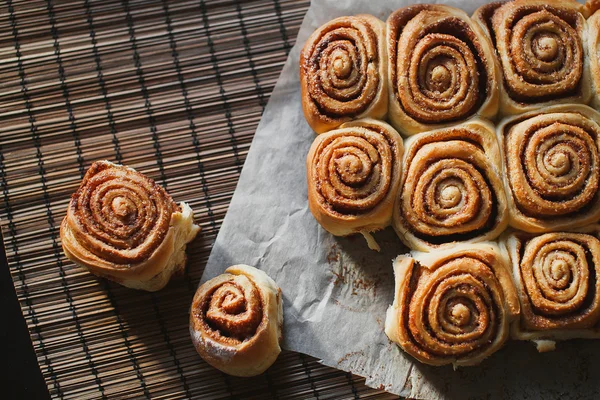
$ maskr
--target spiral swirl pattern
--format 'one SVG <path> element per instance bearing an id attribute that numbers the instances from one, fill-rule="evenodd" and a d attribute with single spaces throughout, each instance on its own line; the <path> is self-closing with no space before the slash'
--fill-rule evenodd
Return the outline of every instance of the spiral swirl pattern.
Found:
<path id="1" fill-rule="evenodd" d="M 496 237 L 506 225 L 506 202 L 494 155 L 498 153 L 493 132 L 484 125 L 469 124 L 453 128 L 423 134 L 413 140 L 408 149 L 404 162 L 404 173 L 394 223 L 399 235 L 409 247 L 424 250 L 448 242 L 458 240 L 480 241 Z"/>
<path id="2" fill-rule="evenodd" d="M 447 6 L 437 5 L 416 5 L 397 10 L 388 20 L 388 33 L 390 86 L 393 90 L 390 117 L 395 126 L 400 130 L 410 134 L 425 130 L 427 125 L 442 124 L 464 119 L 476 113 L 486 101 L 496 97 L 495 69 L 490 43 L 483 33 L 462 11 Z M 497 110 L 496 101 L 491 101 L 492 107 L 482 111 L 488 117 L 494 116 Z"/>
<path id="3" fill-rule="evenodd" d="M 263 317 L 262 303 L 260 293 L 256 287 L 248 277 L 243 275 L 226 275 L 226 279 L 221 279 L 217 282 L 213 282 L 212 286 L 198 305 L 198 319 L 203 322 L 203 327 L 208 335 L 214 340 L 220 343 L 229 345 L 238 344 L 254 336 Z"/>
<path id="4" fill-rule="evenodd" d="M 569 1 L 540 1 L 516 0 L 507 3 L 497 9 L 491 18 L 491 24 L 496 43 L 496 47 L 504 74 L 504 81 L 509 97 L 517 102 L 536 103 L 572 96 L 580 92 L 584 69 L 584 57 L 583 40 L 585 19 L 580 12 L 582 5 Z"/>
<path id="5" fill-rule="evenodd" d="M 516 120 L 514 125 L 506 125 L 504 142 L 508 185 L 516 206 L 514 218 L 517 227 L 527 230 L 543 231 L 552 224 L 580 224 L 579 218 L 590 216 L 592 220 L 596 219 L 597 210 L 592 207 L 598 200 L 598 188 L 600 171 L 598 145 L 600 126 L 596 120 L 576 112 L 550 112 L 546 113 L 535 113 Z M 573 109 L 569 107 L 556 109 L 556 111 L 564 111 Z M 597 113 L 588 112 L 592 117 Z"/>
<path id="6" fill-rule="evenodd" d="M 397 332 L 393 333 L 391 329 L 385 328 L 392 336 L 398 338 L 403 349 L 424 363 L 435 365 L 451 364 L 468 365 L 475 364 L 498 349 L 508 337 L 508 326 L 512 317 L 507 305 L 506 296 L 514 296 L 514 289 L 503 287 L 502 282 L 507 282 L 508 274 L 506 267 L 493 252 L 480 249 L 478 253 L 474 250 L 458 251 L 440 259 L 427 266 L 416 263 L 411 259 L 405 260 L 403 268 L 410 267 L 401 285 L 401 293 L 396 305 L 399 319 L 395 321 Z"/>
<path id="7" fill-rule="evenodd" d="M 203 283 L 195 293 L 190 312 L 190 333 L 195 347 L 200 356 L 211 365 L 230 375 L 247 377 L 261 374 L 274 362 L 281 350 L 279 343 L 282 337 L 283 312 L 281 291 L 275 282 L 264 272 L 253 267 L 241 264 L 228 267 L 224 273 Z"/>
<path id="8" fill-rule="evenodd" d="M 144 261 L 159 247 L 168 231 L 172 214 L 177 210 L 177 206 L 165 190 L 149 178 L 129 168 L 105 162 L 95 162 L 86 174 L 79 188 L 73 196 L 67 214 L 67 219 L 80 245 L 103 261 L 111 264 L 132 265 Z"/>
<path id="9" fill-rule="evenodd" d="M 317 178 L 321 183 L 321 192 L 328 204 L 332 204 L 333 209 L 359 212 L 372 208 L 374 204 L 378 204 L 386 194 L 390 184 L 392 167 L 390 162 L 392 158 L 391 148 L 379 138 L 375 143 L 372 131 L 355 131 L 359 135 L 349 135 L 328 143 L 323 149 L 318 163 Z"/>
<path id="10" fill-rule="evenodd" d="M 303 104 L 307 120 L 318 134 L 355 118 L 366 117 L 381 118 L 385 115 L 387 106 L 384 75 L 385 67 L 385 48 L 381 42 L 383 35 L 383 23 L 374 17 L 366 15 L 352 17 L 340 17 L 325 24 L 312 35 L 304 46 L 301 56 L 301 76 L 303 95 Z"/>
<path id="11" fill-rule="evenodd" d="M 312 146 L 307 159 L 307 172 L 309 187 L 309 203 L 313 213 L 326 229 L 335 234 L 342 235 L 352 234 L 365 227 L 382 227 L 389 223 L 392 211 L 391 200 L 396 191 L 400 177 L 400 164 L 403 148 L 400 135 L 387 124 L 372 120 L 362 120 L 347 124 L 336 130 L 318 136 Z"/>
<path id="12" fill-rule="evenodd" d="M 560 232 L 543 234 L 530 240 L 524 239 L 518 244 L 523 250 L 514 252 L 517 259 L 515 270 L 519 288 L 522 307 L 521 324 L 528 330 L 534 331 L 593 327 L 600 319 L 600 280 L 600 241 L 592 235 L 577 233 L 564 233 Z"/>

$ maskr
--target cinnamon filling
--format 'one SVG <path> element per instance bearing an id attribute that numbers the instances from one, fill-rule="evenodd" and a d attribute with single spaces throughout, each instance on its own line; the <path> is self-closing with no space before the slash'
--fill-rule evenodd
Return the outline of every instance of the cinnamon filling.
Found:
<path id="1" fill-rule="evenodd" d="M 349 127 L 340 129 L 336 133 L 329 136 L 320 146 L 313 160 L 314 175 L 317 180 L 316 185 L 321 197 L 321 206 L 338 215 L 355 215 L 368 212 L 377 206 L 388 196 L 390 187 L 394 179 L 395 163 L 398 162 L 396 145 L 383 130 L 378 131 L 370 127 Z"/>
<path id="2" fill-rule="evenodd" d="M 432 244 L 438 244 L 454 240 L 466 240 L 493 229 L 497 218 L 497 191 L 503 189 L 492 186 L 488 175 L 494 173 L 491 165 L 483 149 L 469 141 L 469 131 L 457 129 L 438 134 L 437 138 L 421 142 L 415 142 L 412 152 L 407 158 L 408 162 L 402 192 L 401 212 L 405 223 L 415 236 Z M 467 139 L 461 141 L 461 134 Z"/>
<path id="3" fill-rule="evenodd" d="M 378 41 L 377 36 L 370 24 L 359 17 L 348 17 L 332 21 L 321 28 L 321 35 L 312 45 L 308 54 L 303 55 L 305 72 L 308 79 L 308 90 L 312 101 L 321 114 L 335 118 L 356 116 L 367 110 L 377 95 L 382 84 L 379 74 L 379 66 Z"/>
<path id="4" fill-rule="evenodd" d="M 506 158 L 509 183 L 516 202 L 521 212 L 532 217 L 549 219 L 554 217 L 572 215 L 582 211 L 593 202 L 597 195 L 600 176 L 600 159 L 595 139 L 599 133 L 595 124 L 578 114 L 548 114 L 537 116 L 512 126 L 506 139 Z"/>
<path id="5" fill-rule="evenodd" d="M 79 188 L 72 198 L 68 212 L 69 222 L 80 244 L 87 250 L 99 257 L 112 263 L 129 265 L 138 263 L 148 258 L 162 242 L 168 231 L 171 218 L 177 207 L 170 196 L 152 180 L 144 175 L 121 166 L 116 166 L 101 161 L 93 164 L 86 174 Z"/>
<path id="6" fill-rule="evenodd" d="M 566 233 L 549 233 L 534 238 L 521 248 L 519 271 L 524 291 L 521 296 L 523 305 L 522 319 L 526 328 L 538 330 L 584 327 L 592 327 L 600 314 L 600 300 L 597 292 L 599 284 L 597 281 L 600 256 L 597 251 L 599 243 L 597 239 L 591 235 Z"/>
<path id="7" fill-rule="evenodd" d="M 255 335 L 263 319 L 263 306 L 260 292 L 251 280 L 242 275 L 232 275 L 229 280 L 210 290 L 200 304 L 198 317 L 206 334 L 217 342 L 228 345 L 235 345 L 250 339 Z"/>
<path id="8" fill-rule="evenodd" d="M 403 305 L 407 323 L 403 328 L 422 357 L 434 360 L 441 358 L 458 359 L 472 357 L 487 350 L 497 339 L 501 327 L 507 318 L 503 307 L 504 297 L 502 288 L 492 269 L 483 260 L 465 255 L 446 261 L 431 271 L 418 266 L 418 270 L 411 278 L 410 286 L 411 290 L 406 299 L 408 303 Z"/>
<path id="9" fill-rule="evenodd" d="M 581 35 L 583 17 L 576 11 L 539 5 L 516 5 L 509 3 L 497 9 L 492 19 L 493 34 L 504 72 L 504 81 L 512 99 L 526 103 L 546 101 L 571 95 L 579 89 L 583 71 L 583 51 Z"/>
<path id="10" fill-rule="evenodd" d="M 486 99 L 489 87 L 486 58 L 479 44 L 479 38 L 465 21 L 428 5 L 422 5 L 407 8 L 391 18 L 391 32 L 394 42 L 390 47 L 390 64 L 393 89 L 401 106 L 406 113 L 417 121 L 425 123 L 441 123 L 463 119 L 473 114 Z"/>

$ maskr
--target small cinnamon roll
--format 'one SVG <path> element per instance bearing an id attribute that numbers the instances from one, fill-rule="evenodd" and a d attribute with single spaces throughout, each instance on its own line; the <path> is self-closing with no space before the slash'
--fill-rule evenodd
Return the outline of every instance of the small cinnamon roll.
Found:
<path id="1" fill-rule="evenodd" d="M 492 39 L 499 58 L 502 71 L 500 113 L 504 115 L 513 115 L 559 103 L 588 103 L 591 95 L 589 63 L 586 54 L 587 37 L 584 5 L 572 0 L 515 0 L 505 3 L 498 2 L 484 5 L 474 13 L 473 18 Z"/>
<path id="2" fill-rule="evenodd" d="M 194 222 L 192 209 L 185 202 L 178 206 L 164 189 L 149 178 L 131 168 L 106 161 L 94 162 L 86 173 L 78 189 L 72 196 L 66 215 L 61 224 L 60 234 L 65 255 L 75 263 L 86 268 L 92 273 L 131 288 L 152 291 L 160 290 L 168 283 L 172 275 L 182 271 L 186 262 L 186 244 L 193 240 L 200 229 Z"/>
<path id="3" fill-rule="evenodd" d="M 282 337 L 283 312 L 281 291 L 277 285 L 266 273 L 253 267 L 245 265 L 235 265 L 226 269 L 224 273 L 202 284 L 198 289 L 194 297 L 190 314 L 190 334 L 196 350 L 205 361 L 214 367 L 230 375 L 245 377 L 259 375 L 274 363 L 281 350 L 279 343 Z"/>
<path id="4" fill-rule="evenodd" d="M 370 247 L 379 250 L 369 233 L 384 228 L 391 223 L 394 199 L 399 185 L 403 147 L 401 136 L 386 123 L 370 119 L 364 119 L 346 123 L 337 129 L 317 136 L 311 147 L 307 159 L 308 199 L 311 212 L 324 229 L 337 236 L 345 236 L 356 233 L 361 233 L 366 237 Z"/>
<path id="5" fill-rule="evenodd" d="M 385 119 L 388 105 L 386 74 L 387 68 L 387 60 L 385 42 L 385 24 L 369 14 L 337 18 L 325 24 L 315 31 L 307 41 L 300 55 L 300 74 L 303 110 L 307 121 L 316 133 L 322 133 L 337 127 L 343 123 L 359 118 L 368 118 Z"/>
<path id="6" fill-rule="evenodd" d="M 557 105 L 504 120 L 499 126 L 497 132 L 503 154 L 504 178 L 508 202 L 510 224 L 515 228 L 529 232 L 545 232 L 568 229 L 596 222 L 600 219 L 600 194 L 598 190 L 600 178 L 600 113 L 584 105 Z"/>
<path id="7" fill-rule="evenodd" d="M 484 120 L 476 119 L 460 125 L 424 133 L 409 138 L 406 142 L 401 188 L 397 196 L 393 220 L 394 227 L 400 238 L 411 250 L 430 251 L 457 241 L 477 242 L 495 239 L 506 227 L 508 223 L 507 202 L 500 174 L 501 168 L 501 159 L 493 126 Z"/>
<path id="8" fill-rule="evenodd" d="M 559 232 L 548 233 L 537 236 L 518 232 L 508 236 L 505 243 L 512 263 L 513 275 L 521 306 L 521 317 L 513 326 L 512 335 L 516 340 L 532 340 L 540 352 L 554 350 L 556 341 L 574 338 L 600 338 L 600 242 L 596 236 L 597 232 L 587 232 L 583 231 L 575 233 Z"/>
<path id="9" fill-rule="evenodd" d="M 451 364 L 456 367 L 476 365 L 502 347 L 509 336 L 509 328 L 519 311 L 519 303 L 508 269 L 508 260 L 495 243 L 488 242 L 473 244 L 460 244 L 452 248 L 430 253 L 412 252 L 410 256 L 399 256 L 394 262 L 394 269 L 396 286 L 394 302 L 388 310 L 385 325 L 385 334 L 406 352 L 423 363 L 436 366 Z"/>
<path id="10" fill-rule="evenodd" d="M 389 119 L 399 132 L 408 135 L 452 125 L 475 115 L 492 119 L 496 116 L 498 109 L 498 88 L 499 70 L 492 49 L 491 42 L 478 25 L 473 22 L 464 11 L 445 5 L 419 4 L 399 9 L 390 15 L 387 21 L 387 40 L 389 63 L 388 75 L 390 100 L 389 109 Z"/>

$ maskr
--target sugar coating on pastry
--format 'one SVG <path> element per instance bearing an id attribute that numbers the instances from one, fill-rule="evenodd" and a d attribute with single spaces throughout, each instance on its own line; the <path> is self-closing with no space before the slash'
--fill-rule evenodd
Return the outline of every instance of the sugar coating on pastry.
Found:
<path id="1" fill-rule="evenodd" d="M 195 238 L 201 227 L 194 224 L 193 212 L 187 204 L 182 202 L 178 207 L 165 190 L 149 178 L 131 168 L 106 161 L 94 162 L 86 173 L 78 189 L 72 196 L 66 215 L 61 224 L 60 234 L 65 255 L 75 263 L 86 268 L 95 275 L 109 279 L 129 288 L 151 291 L 158 291 L 167 284 L 173 274 L 182 272 L 186 262 L 186 245 Z"/>
<path id="2" fill-rule="evenodd" d="M 508 271 L 508 261 L 495 242 L 472 244 L 459 243 L 455 247 L 430 253 L 413 252 L 409 255 L 400 256 L 394 261 L 395 287 L 394 301 L 387 311 L 385 326 L 385 332 L 389 339 L 399 345 L 404 351 L 423 363 L 436 366 L 451 364 L 455 367 L 476 365 L 502 347 L 509 336 L 509 328 L 519 311 L 518 299 Z"/>
<path id="3" fill-rule="evenodd" d="M 300 56 L 300 74 L 303 110 L 306 120 L 316 133 L 322 133 L 337 127 L 343 123 L 359 118 L 370 118 L 385 119 L 388 106 L 387 83 L 386 79 L 387 67 L 387 60 L 385 42 L 385 24 L 373 15 L 362 14 L 355 16 L 346 16 L 337 18 L 328 22 L 316 30 L 305 43 Z"/>
<path id="4" fill-rule="evenodd" d="M 281 350 L 280 343 L 282 336 L 283 313 L 281 291 L 275 282 L 264 272 L 253 267 L 245 265 L 235 265 L 226 269 L 224 273 L 203 283 L 198 289 L 194 297 L 190 312 L 190 336 L 199 355 L 212 366 L 230 375 L 248 377 L 261 374 L 274 363 Z"/>
<path id="5" fill-rule="evenodd" d="M 518 294 L 521 306 L 520 318 L 513 323 L 512 338 L 533 341 L 540 352 L 554 350 L 556 341 L 578 338 L 600 338 L 600 244 L 597 225 L 571 232 L 556 232 L 537 235 L 518 232 L 507 235 L 503 242 L 508 252 L 512 266 L 512 274 Z"/>

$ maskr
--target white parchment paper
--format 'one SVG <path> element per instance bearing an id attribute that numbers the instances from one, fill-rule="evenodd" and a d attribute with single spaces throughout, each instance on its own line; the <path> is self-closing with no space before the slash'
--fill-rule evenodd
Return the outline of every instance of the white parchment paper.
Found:
<path id="1" fill-rule="evenodd" d="M 301 106 L 299 76 L 299 53 L 308 36 L 318 27 L 334 17 L 370 12 L 384 21 L 393 10 L 410 4 L 409 0 L 313 0 L 292 50 L 258 128 L 236 190 L 204 273 L 203 282 L 223 272 L 226 267 L 239 263 L 249 264 L 267 272 L 281 287 L 284 300 L 284 348 L 317 357 L 323 363 L 367 378 L 367 384 L 404 396 L 429 399 L 446 398 L 600 399 L 600 342 L 575 340 L 558 344 L 556 352 L 538 354 L 532 344 L 512 341 L 479 366 L 454 370 L 450 367 L 429 367 L 417 362 L 389 341 L 383 332 L 386 310 L 393 299 L 392 258 L 407 251 L 390 227 L 374 236 L 382 248 L 381 254 L 369 250 L 363 237 L 335 238 L 319 226 L 308 209 L 305 158 L 315 135 L 304 119 Z M 484 1 L 446 1 L 470 14 Z"/>

